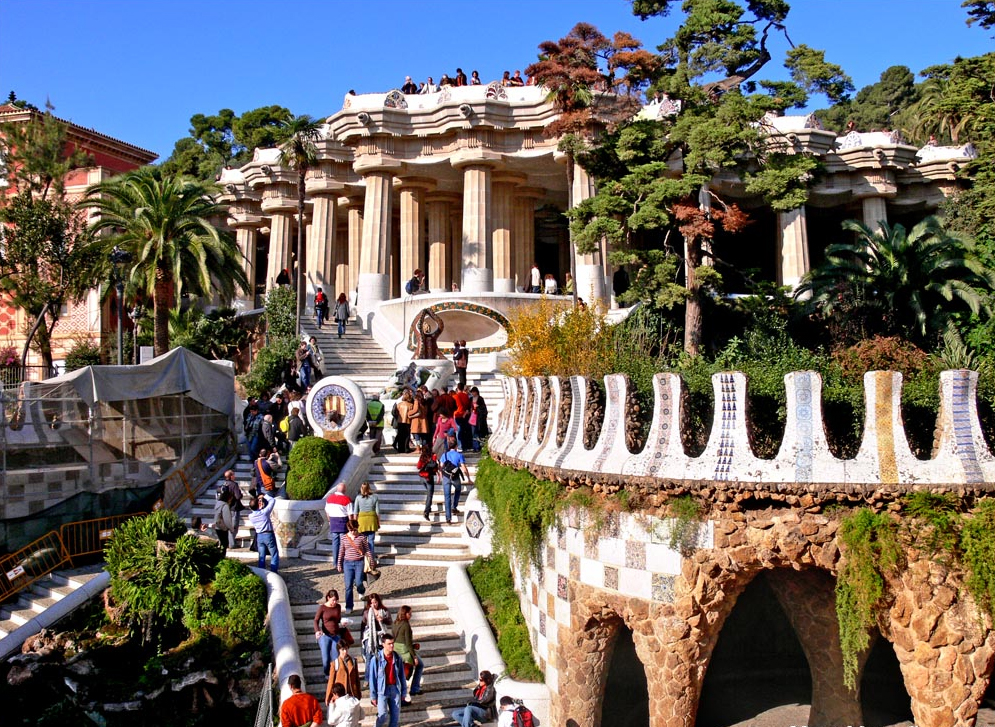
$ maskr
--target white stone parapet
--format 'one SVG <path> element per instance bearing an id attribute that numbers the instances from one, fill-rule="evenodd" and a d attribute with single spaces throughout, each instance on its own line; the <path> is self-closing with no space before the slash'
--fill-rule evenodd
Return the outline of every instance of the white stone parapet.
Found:
<path id="1" fill-rule="evenodd" d="M 665 372 L 654 376 L 655 413 L 643 451 L 630 453 L 625 441 L 627 385 L 623 375 L 605 377 L 605 412 L 597 442 L 589 450 L 583 445 L 589 381 L 583 377 L 570 377 L 570 413 L 565 438 L 558 442 L 564 382 L 557 378 L 505 379 L 506 402 L 488 447 L 494 455 L 531 465 L 594 475 L 650 477 L 663 480 L 756 483 L 759 490 L 826 484 L 848 486 L 968 486 L 984 490 L 995 483 L 995 460 L 983 436 L 976 404 L 977 372 L 954 370 L 942 372 L 935 452 L 929 460 L 916 459 L 909 446 L 901 416 L 901 373 L 876 371 L 865 373 L 865 423 L 861 446 L 853 459 L 841 459 L 832 454 L 827 443 L 821 403 L 822 376 L 809 370 L 786 375 L 787 421 L 780 449 L 773 459 L 758 459 L 750 444 L 747 418 L 747 378 L 740 372 L 716 373 L 712 378 L 715 397 L 713 420 L 706 450 L 698 457 L 686 455 L 680 435 L 680 377 Z M 541 432 L 541 411 L 549 411 Z"/>

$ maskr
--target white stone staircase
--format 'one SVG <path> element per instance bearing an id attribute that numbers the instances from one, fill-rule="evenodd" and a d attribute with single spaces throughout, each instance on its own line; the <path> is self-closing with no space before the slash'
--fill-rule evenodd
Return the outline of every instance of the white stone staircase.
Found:
<path id="1" fill-rule="evenodd" d="M 38 580 L 11 600 L 0 606 L 0 640 L 9 634 L 76 590 L 93 578 L 102 570 L 102 564 L 63 571 L 56 571 Z"/>
<path id="2" fill-rule="evenodd" d="M 412 609 L 411 625 L 414 641 L 420 644 L 419 653 L 425 664 L 421 686 L 423 694 L 411 697 L 413 704 L 402 709 L 401 724 L 408 726 L 452 723 L 450 716 L 452 711 L 465 705 L 475 681 L 450 615 L 444 595 L 421 597 L 406 597 L 394 602 L 387 597 L 386 604 L 395 615 L 399 606 L 408 604 Z M 318 604 L 294 604 L 292 609 L 307 690 L 323 703 L 327 681 L 322 674 L 320 653 L 314 638 L 313 619 Z M 362 674 L 366 671 L 360 641 L 361 614 L 344 616 L 350 620 L 349 627 L 356 644 L 348 650 L 356 660 Z M 362 700 L 367 721 L 372 724 L 377 710 L 369 704 L 367 686 L 363 683 L 364 699 Z"/>
<path id="3" fill-rule="evenodd" d="M 335 323 L 326 324 L 319 330 L 312 319 L 302 320 L 302 330 L 305 335 L 315 337 L 323 355 L 323 373 L 327 376 L 337 375 L 349 377 L 361 388 L 367 397 L 374 393 L 381 393 L 397 369 L 391 357 L 379 346 L 370 333 L 353 323 L 347 326 L 345 335 L 339 340 Z"/>

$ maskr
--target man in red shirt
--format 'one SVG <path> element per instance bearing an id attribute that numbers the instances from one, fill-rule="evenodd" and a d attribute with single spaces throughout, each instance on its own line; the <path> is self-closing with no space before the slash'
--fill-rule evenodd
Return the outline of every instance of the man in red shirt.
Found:
<path id="1" fill-rule="evenodd" d="M 472 429 L 469 423 L 469 418 L 472 411 L 472 401 L 469 395 L 465 390 L 465 385 L 462 383 L 458 383 L 455 391 L 452 395 L 456 406 L 454 416 L 457 426 L 457 433 L 459 446 L 458 451 L 462 452 L 466 450 L 472 449 Z"/>
<path id="2" fill-rule="evenodd" d="M 319 727 L 323 722 L 323 715 L 321 703 L 312 695 L 303 692 L 301 676 L 294 674 L 288 678 L 288 684 L 293 692 L 292 696 L 283 702 L 280 711 L 281 727 Z"/>

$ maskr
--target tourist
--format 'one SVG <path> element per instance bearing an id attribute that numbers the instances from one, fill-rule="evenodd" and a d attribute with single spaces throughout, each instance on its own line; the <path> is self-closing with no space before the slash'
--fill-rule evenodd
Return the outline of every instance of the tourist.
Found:
<path id="1" fill-rule="evenodd" d="M 255 459 L 262 445 L 262 436 L 261 432 L 262 416 L 259 411 L 257 402 L 252 402 L 247 409 L 248 413 L 245 422 L 244 428 L 247 444 L 247 451 L 248 455 L 251 459 Z"/>
<path id="2" fill-rule="evenodd" d="M 511 78 L 510 75 L 510 71 L 505 70 L 500 81 L 501 85 L 506 87 L 510 85 Z"/>
<path id="3" fill-rule="evenodd" d="M 275 281 L 276 285 L 281 286 L 290 286 L 291 282 L 289 268 L 283 268 L 277 276 Z"/>
<path id="4" fill-rule="evenodd" d="M 352 501 L 345 493 L 346 483 L 339 482 L 325 500 L 324 510 L 328 519 L 332 553 L 337 558 L 339 551 L 342 536 L 348 532 L 348 524 L 354 520 L 355 512 Z"/>
<path id="5" fill-rule="evenodd" d="M 512 697 L 506 695 L 500 698 L 499 705 L 499 711 L 497 727 L 514 727 L 514 715 L 516 706 L 515 701 Z"/>
<path id="6" fill-rule="evenodd" d="M 565 284 L 563 290 L 563 295 L 572 295 L 574 291 L 574 282 L 572 274 L 568 271 L 565 275 Z"/>
<path id="7" fill-rule="evenodd" d="M 293 406 L 290 410 L 290 414 L 287 425 L 287 438 L 290 444 L 291 449 L 302 437 L 306 436 L 306 425 L 300 415 L 300 410 L 299 406 Z"/>
<path id="8" fill-rule="evenodd" d="M 313 377 L 315 381 L 320 380 L 323 376 L 323 370 L 324 358 L 315 336 L 311 336 L 308 340 L 308 348 L 313 370 Z"/>
<path id="9" fill-rule="evenodd" d="M 409 295 L 417 294 L 425 290 L 424 279 L 424 273 L 419 267 L 413 271 L 412 278 L 407 281 L 405 285 L 405 293 Z"/>
<path id="10" fill-rule="evenodd" d="M 397 453 L 410 453 L 411 425 L 410 413 L 414 408 L 413 396 L 410 389 L 405 389 L 402 393 L 401 399 L 395 406 L 394 426 L 395 430 L 394 448 Z"/>
<path id="11" fill-rule="evenodd" d="M 412 439 L 414 440 L 416 446 L 420 447 L 426 443 L 428 431 L 427 413 L 423 394 L 421 390 L 415 392 L 407 415 Z"/>
<path id="12" fill-rule="evenodd" d="M 472 448 L 472 432 L 469 420 L 472 410 L 472 401 L 464 383 L 459 383 L 452 397 L 457 405 L 453 415 L 456 422 L 456 432 L 459 452 L 467 451 Z"/>
<path id="13" fill-rule="evenodd" d="M 400 89 L 403 94 L 410 95 L 418 93 L 418 88 L 412 80 L 411 76 L 405 76 L 405 82 Z"/>
<path id="14" fill-rule="evenodd" d="M 438 87 L 434 83 L 432 77 L 428 77 L 427 80 L 422 87 L 419 92 L 421 94 L 430 94 L 438 92 Z"/>
<path id="15" fill-rule="evenodd" d="M 399 609 L 397 619 L 394 624 L 393 631 L 395 642 L 395 651 L 401 658 L 404 663 L 405 677 L 411 679 L 409 694 L 418 695 L 422 693 L 421 686 L 421 681 L 424 664 L 422 660 L 418 655 L 419 644 L 413 642 L 413 637 L 410 623 L 411 613 L 411 607 L 403 604 Z M 410 704 L 410 700 L 402 703 L 406 705 Z"/>
<path id="16" fill-rule="evenodd" d="M 326 704 L 330 702 L 333 689 L 335 685 L 341 686 L 345 694 L 361 700 L 362 696 L 357 661 L 348 653 L 352 638 L 345 626 L 340 626 L 340 637 L 338 648 L 338 656 L 332 663 L 325 698 Z"/>
<path id="17" fill-rule="evenodd" d="M 447 74 L 443 74 L 440 80 L 439 85 L 440 91 L 442 87 L 450 86 L 454 86 L 455 84 L 453 80 Z"/>
<path id="18" fill-rule="evenodd" d="M 375 537 L 380 525 L 379 498 L 373 491 L 369 482 L 363 482 L 360 488 L 360 492 L 355 501 L 355 510 L 359 533 L 366 537 L 371 553 L 376 559 L 375 544 Z"/>
<path id="19" fill-rule="evenodd" d="M 383 603 L 380 595 L 372 592 L 368 598 L 368 604 L 363 613 L 361 625 L 361 645 L 367 666 L 381 646 L 383 637 L 390 634 L 389 628 L 393 622 L 389 611 Z"/>
<path id="20" fill-rule="evenodd" d="M 317 727 L 323 723 L 323 714 L 321 705 L 315 697 L 303 691 L 302 680 L 298 674 L 292 674 L 288 680 L 288 684 L 293 694 L 282 703 L 280 710 L 280 717 L 281 727 Z"/>
<path id="21" fill-rule="evenodd" d="M 226 492 L 231 499 L 234 511 L 236 515 L 245 507 L 241 502 L 242 494 L 240 486 L 237 482 L 235 472 L 229 469 L 224 472 L 222 480 L 219 481 L 216 496 L 220 500 Z"/>
<path id="22" fill-rule="evenodd" d="M 251 511 L 249 517 L 250 524 L 255 530 L 258 555 L 258 567 L 264 570 L 267 553 L 270 557 L 270 570 L 274 573 L 278 572 L 279 562 L 279 555 L 273 526 L 270 516 L 277 500 L 268 494 L 261 494 L 254 497 L 250 504 Z"/>
<path id="23" fill-rule="evenodd" d="M 490 671 L 482 670 L 479 675 L 479 680 L 473 691 L 473 699 L 467 703 L 465 708 L 455 710 L 452 714 L 452 718 L 462 727 L 473 727 L 474 721 L 483 723 L 492 721 L 496 716 L 494 712 L 496 697 L 496 692 L 494 686 L 494 676 Z"/>
<path id="24" fill-rule="evenodd" d="M 466 342 L 463 340 L 456 340 L 454 344 L 453 360 L 456 374 L 457 374 L 458 382 L 464 386 L 466 385 L 466 379 L 469 353 L 466 347 Z"/>
<path id="25" fill-rule="evenodd" d="M 369 434 L 369 438 L 374 440 L 373 451 L 374 454 L 379 453 L 382 444 L 385 408 L 383 404 L 380 400 L 379 394 L 372 394 L 370 399 L 367 403 L 367 411 L 366 422 Z"/>
<path id="26" fill-rule="evenodd" d="M 312 374 L 313 366 L 311 358 L 311 351 L 306 341 L 302 341 L 296 352 L 297 365 L 299 376 L 299 380 L 302 391 L 306 392 L 312 384 Z"/>
<path id="27" fill-rule="evenodd" d="M 530 271 L 530 288 L 528 292 L 535 294 L 540 293 L 541 278 L 541 274 L 537 264 L 534 262 Z"/>
<path id="28" fill-rule="evenodd" d="M 489 435 L 489 429 L 487 425 L 487 406 L 485 401 L 480 394 L 478 387 L 474 386 L 470 390 L 472 412 L 469 419 L 472 433 L 472 448 L 474 452 L 480 452 L 482 448 L 482 440 Z"/>
<path id="29" fill-rule="evenodd" d="M 462 479 L 464 475 L 468 485 L 473 485 L 463 455 L 457 450 L 455 441 L 450 439 L 448 449 L 440 459 L 440 465 L 442 473 L 442 482 L 446 520 L 447 524 L 451 524 L 453 515 L 461 515 L 458 506 L 462 491 Z"/>
<path id="30" fill-rule="evenodd" d="M 337 336 L 341 339 L 345 332 L 345 327 L 347 322 L 351 317 L 351 311 L 345 293 L 339 293 L 334 311 L 334 315 L 337 325 Z"/>
<path id="31" fill-rule="evenodd" d="M 273 451 L 277 450 L 277 442 L 273 420 L 273 415 L 267 412 L 263 417 L 260 431 L 263 445 Z"/>
<path id="32" fill-rule="evenodd" d="M 258 451 L 258 456 L 253 465 L 253 491 L 256 495 L 264 492 L 275 495 L 276 489 L 275 476 L 272 464 L 269 459 L 269 453 L 267 449 L 263 448 Z"/>
<path id="33" fill-rule="evenodd" d="M 555 278 L 552 274 L 546 273 L 544 281 L 544 293 L 547 295 L 556 295 L 557 291 L 557 283 Z"/>
<path id="34" fill-rule="evenodd" d="M 521 70 L 515 70 L 513 77 L 508 80 L 507 86 L 518 87 L 524 86 L 525 82 L 521 75 Z"/>
<path id="35" fill-rule="evenodd" d="M 237 518 L 237 512 L 233 509 L 234 501 L 230 492 L 225 490 L 215 502 L 213 527 L 217 536 L 223 557 L 226 557 L 227 549 L 235 546 L 234 539 L 238 529 Z"/>
<path id="36" fill-rule="evenodd" d="M 341 613 L 341 607 L 338 603 L 338 591 L 331 589 L 326 592 L 324 600 L 319 606 L 313 619 L 315 635 L 321 655 L 323 676 L 328 679 L 332 662 L 338 658 L 338 644 Z"/>
<path id="37" fill-rule="evenodd" d="M 457 68 L 456 73 L 455 81 L 457 86 L 464 86 L 468 85 L 467 78 L 465 74 L 461 68 Z"/>
<path id="38" fill-rule="evenodd" d="M 436 482 L 436 478 L 439 467 L 439 462 L 428 443 L 422 445 L 419 459 L 416 466 L 419 476 L 424 480 L 423 485 L 426 489 L 426 496 L 423 516 L 426 521 L 430 521 L 430 517 L 434 496 L 434 490 Z"/>
<path id="39" fill-rule="evenodd" d="M 322 288 L 317 287 L 314 297 L 314 308 L 317 327 L 321 329 L 324 321 L 328 315 L 329 304 L 327 296 L 323 292 Z"/>
<path id="40" fill-rule="evenodd" d="M 342 684 L 337 683 L 330 686 L 326 702 L 329 706 L 328 717 L 328 724 L 334 727 L 360 727 L 363 716 L 363 708 L 359 699 L 355 696 L 348 694 Z"/>
<path id="41" fill-rule="evenodd" d="M 433 439 L 433 452 L 441 456 L 446 450 L 446 442 L 447 436 L 451 430 L 454 435 L 456 431 L 456 423 L 449 409 L 442 410 L 441 406 L 436 422 L 436 427 Z"/>
<path id="42" fill-rule="evenodd" d="M 352 613 L 354 609 L 353 588 L 361 595 L 366 592 L 363 584 L 364 566 L 366 558 L 370 553 L 369 545 L 365 537 L 358 533 L 358 527 L 355 521 L 350 520 L 347 525 L 348 529 L 345 536 L 341 538 L 337 556 L 337 567 L 345 575 L 346 610 Z"/>
<path id="43" fill-rule="evenodd" d="M 399 656 L 394 653 L 394 640 L 392 635 L 385 634 L 382 641 L 382 648 L 371 661 L 367 669 L 371 703 L 378 708 L 377 727 L 399 727 L 401 701 L 407 698 L 407 686 L 404 674 L 403 662 Z"/>
<path id="44" fill-rule="evenodd" d="M 471 72 L 470 85 L 482 85 L 482 83 L 477 70 L 474 70 Z"/>

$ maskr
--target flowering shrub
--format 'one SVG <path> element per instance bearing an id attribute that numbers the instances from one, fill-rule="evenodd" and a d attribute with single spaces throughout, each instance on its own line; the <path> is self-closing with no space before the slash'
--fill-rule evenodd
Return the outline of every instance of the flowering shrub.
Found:
<path id="1" fill-rule="evenodd" d="M 11 368 L 19 365 L 20 361 L 20 358 L 16 350 L 13 346 L 7 346 L 0 349 L 0 368 Z"/>

